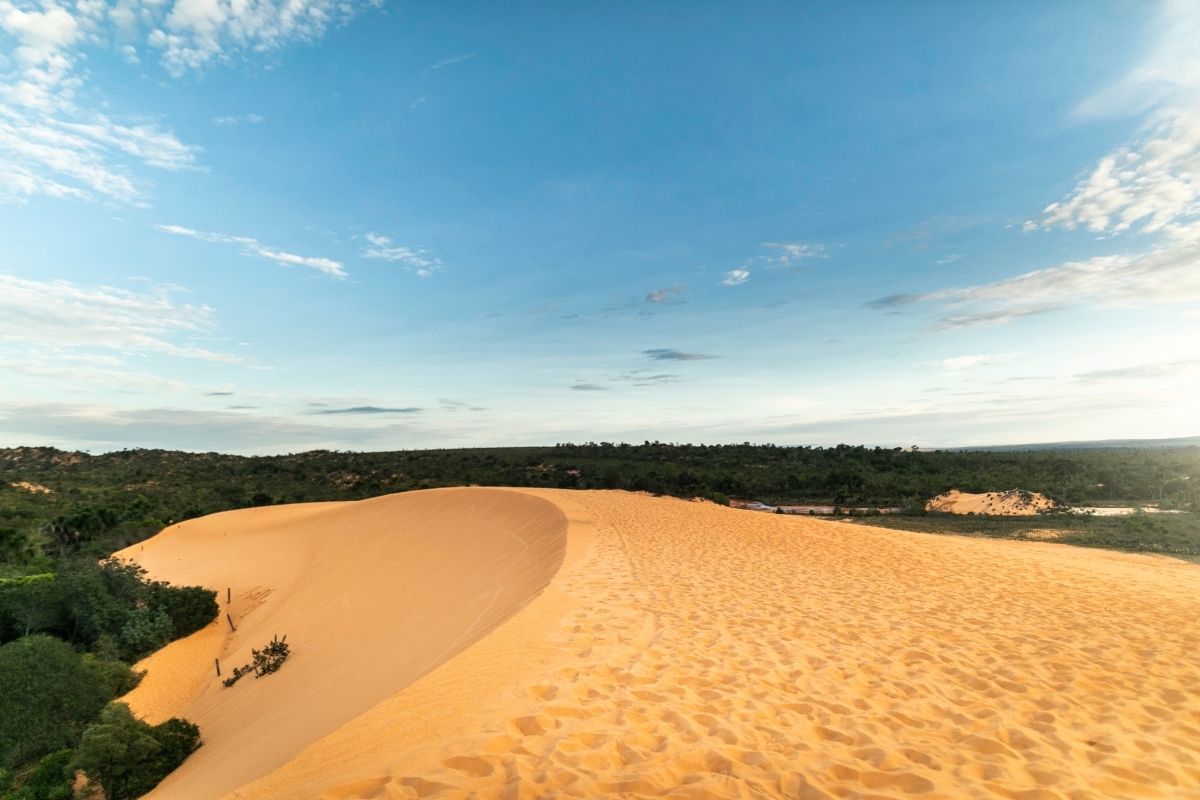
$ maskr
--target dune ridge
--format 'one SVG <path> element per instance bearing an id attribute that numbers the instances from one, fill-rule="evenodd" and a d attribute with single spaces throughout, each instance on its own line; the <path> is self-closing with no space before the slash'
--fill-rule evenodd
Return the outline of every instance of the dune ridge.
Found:
<path id="1" fill-rule="evenodd" d="M 492 631 L 416 681 L 226 795 L 241 798 L 581 797 L 1004 798 L 1047 800 L 1104 797 L 1200 798 L 1200 628 L 1200 568 L 1181 562 L 1046 544 L 916 534 L 785 516 L 750 515 L 717 506 L 623 492 L 521 491 L 552 502 L 568 519 L 565 556 L 543 592 Z M 155 797 L 186 797 L 165 785 Z"/>
<path id="2" fill-rule="evenodd" d="M 139 665 L 148 676 L 126 699 L 135 712 L 154 722 L 178 714 L 199 724 L 206 744 L 149 796 L 216 799 L 280 766 L 313 741 L 338 729 L 478 640 L 529 601 L 557 571 L 565 551 L 565 517 L 556 506 L 528 495 L 489 489 L 451 490 L 395 495 L 352 503 L 322 503 L 228 512 L 173 526 L 149 541 L 117 554 L 140 562 L 155 578 L 216 588 L 222 601 L 229 586 L 234 598 L 228 609 L 238 629 L 230 632 L 224 615 L 209 627 L 162 650 Z M 220 658 L 228 675 L 234 665 L 248 662 L 250 647 L 260 647 L 275 634 L 287 635 L 294 651 L 282 670 L 262 680 L 247 678 L 227 689 L 215 678 L 213 658 Z"/>

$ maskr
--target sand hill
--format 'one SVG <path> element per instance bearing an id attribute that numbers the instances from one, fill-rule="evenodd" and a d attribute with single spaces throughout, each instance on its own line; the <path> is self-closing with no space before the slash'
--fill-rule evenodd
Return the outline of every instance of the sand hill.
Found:
<path id="1" fill-rule="evenodd" d="M 1055 509 L 1054 502 L 1041 493 L 1024 491 L 1017 489 L 1006 491 L 974 494 L 961 492 L 956 489 L 933 498 L 926 503 L 926 510 L 932 512 L 963 514 L 971 513 L 1004 516 L 1028 516 Z"/>
<path id="2" fill-rule="evenodd" d="M 913 534 L 617 492 L 457 489 L 397 495 L 363 502 L 254 509 L 189 521 L 123 553 L 168 580 L 233 587 L 236 635 L 221 621 L 147 659 L 148 676 L 128 700 L 153 720 L 180 713 L 201 724 L 206 744 L 150 797 L 195 798 L 613 797 L 984 798 L 1200 797 L 1200 568 L 1185 563 L 1047 544 Z M 225 689 L 213 677 L 212 658 L 235 664 L 275 632 L 288 634 L 295 653 L 278 674 Z"/>

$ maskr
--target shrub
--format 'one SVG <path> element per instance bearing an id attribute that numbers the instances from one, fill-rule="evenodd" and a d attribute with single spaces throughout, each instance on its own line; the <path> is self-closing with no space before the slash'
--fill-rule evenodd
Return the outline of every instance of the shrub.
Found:
<path id="1" fill-rule="evenodd" d="M 174 718 L 154 727 L 134 717 L 127 705 L 113 702 L 101 712 L 99 721 L 86 730 L 69 768 L 81 770 L 101 786 L 108 800 L 131 800 L 146 794 L 200 746 L 199 727 L 184 720 Z"/>
<path id="2" fill-rule="evenodd" d="M 122 628 L 118 638 L 123 648 L 123 655 L 133 661 L 162 647 L 172 639 L 173 627 L 171 619 L 163 609 L 138 608 L 128 614 L 125 624 Z"/>
<path id="3" fill-rule="evenodd" d="M 73 754 L 70 749 L 63 749 L 43 757 L 18 789 L 0 795 L 6 800 L 72 800 L 74 793 L 72 787 L 72 773 L 67 769 Z"/>
<path id="4" fill-rule="evenodd" d="M 201 587 L 175 587 L 160 583 L 154 583 L 149 590 L 149 604 L 163 609 L 172 621 L 174 638 L 181 638 L 201 629 L 217 617 L 219 610 L 215 592 Z"/>
<path id="5" fill-rule="evenodd" d="M 45 635 L 34 635 L 0 646 L 0 767 L 13 768 L 60 749 L 72 747 L 77 743 L 85 725 L 92 720 L 111 697 L 112 677 L 85 664 L 83 658 L 64 642 Z"/>

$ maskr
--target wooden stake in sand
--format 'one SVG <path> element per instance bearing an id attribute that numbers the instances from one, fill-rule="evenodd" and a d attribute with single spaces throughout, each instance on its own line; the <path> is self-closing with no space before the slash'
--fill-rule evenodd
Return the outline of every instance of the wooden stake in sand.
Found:
<path id="1" fill-rule="evenodd" d="M 231 588 L 227 586 L 227 605 L 231 603 Z"/>
<path id="2" fill-rule="evenodd" d="M 219 659 L 214 659 L 215 666 L 217 678 L 221 676 L 221 670 L 220 666 Z"/>
<path id="3" fill-rule="evenodd" d="M 229 625 L 231 629 L 234 633 L 237 630 L 229 613 L 227 612 L 226 616 Z"/>

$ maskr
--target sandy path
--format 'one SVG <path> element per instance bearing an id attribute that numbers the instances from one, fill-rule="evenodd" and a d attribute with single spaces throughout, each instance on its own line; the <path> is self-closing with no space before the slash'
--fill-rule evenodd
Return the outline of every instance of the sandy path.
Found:
<path id="1" fill-rule="evenodd" d="M 735 510 L 624 493 L 541 491 L 570 518 L 565 562 L 544 592 L 508 621 L 424 677 L 301 752 L 294 760 L 235 793 L 245 798 L 558 797 L 1021 798 L 1200 798 L 1200 568 L 1171 561 L 1044 544 L 933 536 Z"/>

